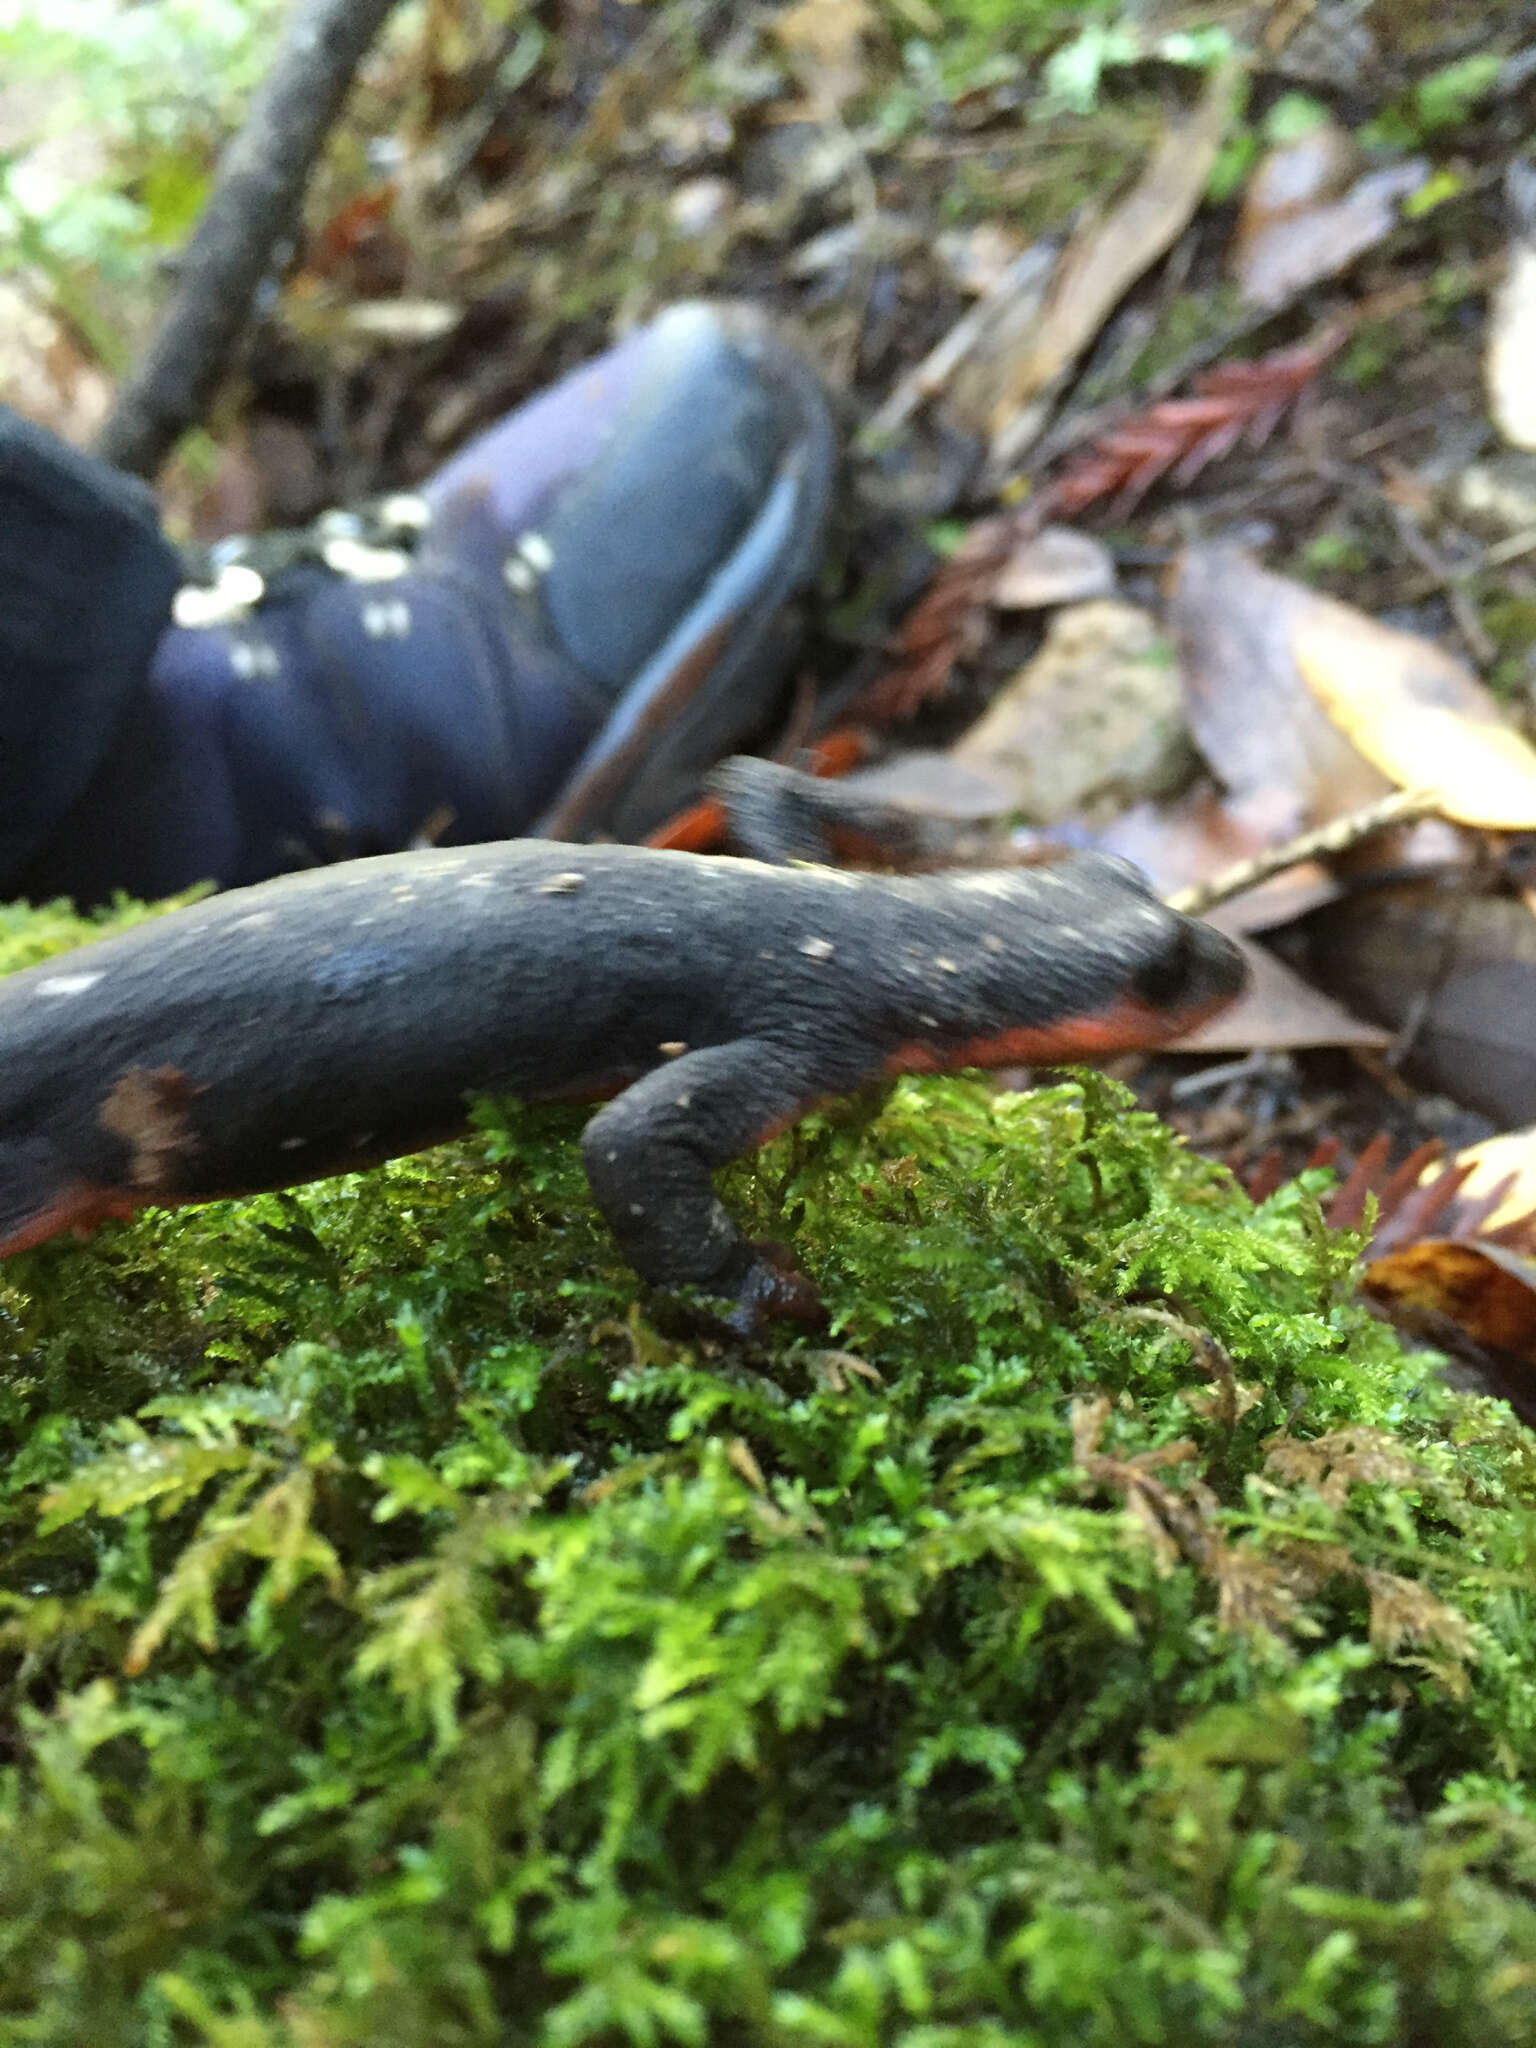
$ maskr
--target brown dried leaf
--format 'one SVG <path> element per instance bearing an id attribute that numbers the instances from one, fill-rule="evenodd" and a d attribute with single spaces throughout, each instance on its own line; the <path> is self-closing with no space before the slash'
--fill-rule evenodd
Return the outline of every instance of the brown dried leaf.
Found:
<path id="1" fill-rule="evenodd" d="M 866 84 L 865 40 L 880 20 L 869 0 L 801 0 L 778 16 L 772 31 L 786 52 L 807 95 L 807 109 L 816 119 L 837 113 Z"/>
<path id="2" fill-rule="evenodd" d="M 1066 527 L 1050 526 L 1025 537 L 1015 546 L 997 576 L 990 593 L 990 603 L 1002 610 L 1028 610 L 1112 595 L 1115 588 L 1115 566 L 1109 551 L 1099 540 Z"/>
<path id="3" fill-rule="evenodd" d="M 1477 1650 L 1474 1632 L 1466 1617 L 1419 1582 L 1382 1570 L 1363 1568 L 1357 1574 L 1370 1596 L 1369 1634 L 1372 1645 L 1384 1655 L 1395 1655 L 1405 1643 L 1441 1649 L 1459 1663 L 1475 1660 Z"/>
<path id="4" fill-rule="evenodd" d="M 1307 343 L 1253 361 L 1224 365 L 1195 379 L 1192 397 L 1161 400 L 1094 436 L 1087 451 L 1073 460 L 1050 488 L 1050 503 L 1070 513 L 1112 497 L 1111 516 L 1125 517 L 1164 475 L 1180 486 L 1187 485 L 1207 467 L 1241 442 L 1252 448 L 1265 443 L 1304 390 L 1347 337 L 1347 326 L 1337 322 Z"/>
<path id="5" fill-rule="evenodd" d="M 1423 1471 L 1388 1433 L 1365 1424 L 1306 1440 L 1280 1435 L 1267 1442 L 1266 1472 L 1281 1483 L 1305 1485 L 1316 1491 L 1331 1507 L 1341 1508 L 1353 1483 L 1374 1483 L 1402 1486 L 1422 1484 Z"/>
<path id="6" fill-rule="evenodd" d="M 1536 1121 L 1536 917 L 1519 897 L 1471 893 L 1465 885 L 1446 887 L 1432 880 L 1359 890 L 1311 914 L 1287 939 L 1288 957 L 1329 991 L 1390 1027 L 1411 1029 L 1404 1070 L 1412 1079 L 1485 1113 L 1507 1128 Z"/>
<path id="7" fill-rule="evenodd" d="M 1239 934 L 1229 933 L 1242 951 L 1249 967 L 1249 981 L 1243 993 L 1223 1013 L 1170 1045 L 1170 1051 L 1211 1054 L 1331 1046 L 1381 1048 L 1391 1044 L 1391 1033 L 1363 1020 L 1302 979 L 1272 953 Z"/>
<path id="8" fill-rule="evenodd" d="M 1232 257 L 1233 270 L 1245 299 L 1268 308 L 1287 304 L 1312 284 L 1339 271 L 1386 236 L 1398 222 L 1400 203 L 1421 188 L 1429 176 L 1428 161 L 1418 158 L 1367 173 L 1345 190 L 1354 155 L 1346 133 L 1330 123 L 1270 152 L 1256 168 L 1245 195 Z"/>
<path id="9" fill-rule="evenodd" d="M 1520 1362 L 1536 1375 L 1536 1263 L 1496 1243 L 1433 1238 L 1396 1248 L 1371 1261 L 1362 1278 L 1362 1290 L 1406 1326 L 1428 1331 L 1427 1316 L 1446 1319 L 1481 1349 Z"/>
<path id="10" fill-rule="evenodd" d="M 1263 570 L 1244 551 L 1224 544 L 1187 548 L 1179 564 L 1169 610 L 1184 673 L 1188 716 L 1201 750 L 1230 792 L 1235 814 L 1265 838 L 1283 838 L 1361 808 L 1385 795 L 1392 786 L 1327 717 L 1300 675 L 1293 649 L 1300 619 L 1327 602 L 1294 582 Z"/>
<path id="11" fill-rule="evenodd" d="M 1064 256 L 1031 344 L 1009 365 L 989 422 L 995 442 L 1006 439 L 1009 460 L 1019 453 L 1017 433 L 1021 412 L 1062 377 L 1092 340 L 1130 285 L 1172 246 L 1198 209 L 1232 114 L 1239 69 L 1230 63 L 1212 73 L 1195 113 L 1169 131 L 1131 191 L 1107 216 L 1080 235 Z"/>

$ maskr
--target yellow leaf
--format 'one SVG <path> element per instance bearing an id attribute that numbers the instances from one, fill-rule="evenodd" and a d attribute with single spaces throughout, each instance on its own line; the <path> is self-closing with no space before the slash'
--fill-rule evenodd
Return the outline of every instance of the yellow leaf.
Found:
<path id="1" fill-rule="evenodd" d="M 1447 817 L 1470 826 L 1500 830 L 1536 830 L 1536 750 L 1505 723 L 1494 699 L 1469 671 L 1433 643 L 1382 624 L 1340 603 L 1318 598 L 1296 618 L 1292 648 L 1298 670 L 1324 711 L 1371 763 L 1401 787 L 1434 790 Z"/>

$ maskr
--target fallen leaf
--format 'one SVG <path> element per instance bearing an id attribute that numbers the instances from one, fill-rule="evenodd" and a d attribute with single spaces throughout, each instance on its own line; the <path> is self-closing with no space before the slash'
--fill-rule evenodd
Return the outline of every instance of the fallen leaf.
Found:
<path id="1" fill-rule="evenodd" d="M 1049 526 L 1021 540 L 1001 568 L 991 591 L 991 604 L 1003 610 L 1032 610 L 1109 595 L 1114 591 L 1116 578 L 1113 557 L 1101 541 L 1067 527 Z"/>
<path id="2" fill-rule="evenodd" d="M 1005 686 L 982 717 L 951 749 L 956 764 L 1009 789 L 1009 807 L 1033 823 L 1051 824 L 1096 802 L 1122 808 L 1128 800 L 1169 793 L 1187 778 L 1192 764 L 1180 706 L 1180 685 L 1157 623 L 1143 608 L 1103 598 L 1056 613 L 1038 655 Z"/>
<path id="3" fill-rule="evenodd" d="M 1536 356 L 1536 168 L 1529 160 L 1515 159 L 1506 176 L 1506 197 L 1514 223 L 1507 272 L 1490 305 L 1485 360 L 1485 378 L 1491 417 L 1502 436 L 1516 448 L 1536 451 L 1536 382 L 1530 371 Z"/>
<path id="4" fill-rule="evenodd" d="M 1371 1140 L 1321 1208 L 1328 1228 L 1361 1230 L 1373 1203 L 1377 1212 L 1362 1278 L 1362 1294 L 1377 1312 L 1411 1335 L 1430 1341 L 1470 1372 L 1474 1388 L 1506 1398 L 1527 1423 L 1536 1423 L 1536 1264 L 1529 1255 L 1536 1242 L 1530 1168 L 1536 1131 L 1525 1131 L 1442 1159 L 1440 1141 L 1431 1139 L 1390 1168 L 1391 1141 L 1384 1133 Z M 1275 1151 L 1245 1172 L 1244 1183 L 1255 1202 L 1267 1199 L 1285 1178 L 1281 1154 Z M 1325 1439 L 1289 1451 L 1287 1478 L 1309 1478 L 1302 1467 Z M 1334 1165 L 1341 1147 L 1335 1137 L 1317 1145 L 1307 1169 Z M 1322 1474 L 1324 1492 L 1338 1484 L 1343 1466 Z M 1524 1196 L 1515 1192 L 1522 1173 L 1526 1175 Z"/>
<path id="5" fill-rule="evenodd" d="M 1178 561 L 1168 620 L 1177 640 L 1189 724 L 1205 758 L 1229 792 L 1234 816 L 1266 843 L 1330 821 L 1376 801 L 1392 786 L 1326 715 L 1300 673 L 1293 649 L 1301 619 L 1326 601 L 1300 585 L 1261 569 L 1242 549 L 1212 543 L 1189 548 Z"/>
<path id="6" fill-rule="evenodd" d="M 1528 1127 L 1499 1135 L 1457 1152 L 1448 1164 L 1465 1170 L 1458 1198 L 1465 1203 L 1494 1201 L 1479 1219 L 1479 1234 L 1492 1235 L 1507 1227 L 1526 1224 L 1536 1210 L 1536 1127 Z"/>
<path id="7" fill-rule="evenodd" d="M 1349 186 L 1355 153 L 1346 132 L 1330 122 L 1269 152 L 1256 168 L 1246 191 L 1232 254 L 1232 269 L 1245 298 L 1255 305 L 1276 308 L 1289 303 L 1312 284 L 1338 272 L 1386 236 L 1397 223 L 1400 203 L 1422 187 L 1431 170 L 1421 158 L 1371 171 Z"/>
<path id="8" fill-rule="evenodd" d="M 1358 1017 L 1329 996 L 1309 984 L 1266 949 L 1231 931 L 1249 966 L 1249 982 L 1243 993 L 1221 1014 L 1166 1048 L 1173 1052 L 1209 1054 L 1293 1050 L 1320 1047 L 1358 1047 L 1379 1049 L 1391 1043 L 1391 1033 Z M 1214 914 L 1207 922 L 1220 922 Z"/>
<path id="9" fill-rule="evenodd" d="M 877 25 L 880 17 L 868 0 L 801 0 L 777 17 L 773 33 L 790 58 L 807 97 L 807 110 L 817 119 L 837 112 L 864 87 L 867 75 L 864 48 L 865 38 Z"/>
<path id="10" fill-rule="evenodd" d="M 1356 890 L 1305 917 L 1279 940 L 1286 959 L 1322 987 L 1389 1028 L 1407 1031 L 1403 1070 L 1410 1078 L 1510 1127 L 1536 1121 L 1536 918 L 1519 897 L 1470 893 L 1465 883 L 1444 887 L 1425 881 Z"/>
<path id="11" fill-rule="evenodd" d="M 1137 803 L 1104 823 L 1094 833 L 1093 844 L 1099 849 L 1129 860 L 1142 869 L 1160 895 L 1169 896 L 1181 889 L 1207 882 L 1262 850 L 1265 839 L 1236 816 L 1210 783 L 1203 783 L 1172 803 Z"/>
<path id="12" fill-rule="evenodd" d="M 1430 1239 L 1386 1253 L 1366 1266 L 1361 1287 L 1376 1302 L 1392 1310 L 1393 1317 L 1431 1333 L 1424 1319 L 1431 1314 L 1449 1319 L 1481 1350 L 1523 1360 L 1532 1375 L 1532 1393 L 1536 1395 L 1536 1262 L 1496 1245 L 1447 1239 Z"/>
<path id="13" fill-rule="evenodd" d="M 896 642 L 896 664 L 859 698 L 855 715 L 880 724 L 907 716 L 946 687 L 953 665 L 985 640 L 987 608 L 996 578 L 1010 556 L 1054 514 L 1074 515 L 1108 497 L 1112 513 L 1123 517 L 1160 478 L 1183 485 L 1240 442 L 1255 448 L 1266 441 L 1313 377 L 1348 335 L 1347 324 L 1337 321 L 1300 347 L 1277 351 L 1255 361 L 1227 363 L 1195 379 L 1191 397 L 1162 399 L 1091 434 L 1088 445 L 1019 512 L 979 519 L 903 621 Z M 994 342 L 1003 329 L 1018 334 L 1031 325 L 1049 267 L 1049 255 L 1037 248 L 1020 260 L 1018 277 L 995 306 L 990 299 L 964 316 L 916 370 L 904 377 L 865 431 L 877 440 L 895 429 L 950 380 L 943 410 L 952 423 L 973 428 L 987 410 Z"/>
<path id="14" fill-rule="evenodd" d="M 1239 71 L 1229 62 L 1212 71 L 1194 114 L 1170 129 L 1130 192 L 1104 217 L 1077 236 L 1062 258 L 1040 321 L 1029 344 L 1006 366 L 989 419 L 994 464 L 1013 463 L 1034 436 L 1043 417 L 1041 402 L 1078 359 L 1133 282 L 1172 247 L 1197 211 L 1232 116 Z"/>
<path id="15" fill-rule="evenodd" d="M 841 787 L 860 796 L 910 807 L 920 812 L 976 822 L 1002 820 L 1010 809 L 1009 791 L 1002 779 L 959 764 L 951 754 L 934 749 L 908 749 L 873 767 L 858 769 L 840 779 Z"/>
<path id="16" fill-rule="evenodd" d="M 1459 823 L 1489 829 L 1523 831 L 1536 829 L 1536 750 L 1506 722 L 1493 696 L 1464 666 L 1432 642 L 1381 623 L 1334 600 L 1306 592 L 1309 601 L 1293 607 L 1292 644 L 1297 668 L 1323 711 L 1377 769 L 1402 788 L 1434 790 L 1445 816 Z"/>
<path id="17" fill-rule="evenodd" d="M 1043 239 L 1027 248 L 974 304 L 967 309 L 916 368 L 899 381 L 892 395 L 871 420 L 871 430 L 888 433 L 919 404 L 942 393 L 946 420 L 965 433 L 981 436 L 997 400 L 998 385 L 1021 350 L 1032 345 L 1060 258 L 1060 240 Z"/>

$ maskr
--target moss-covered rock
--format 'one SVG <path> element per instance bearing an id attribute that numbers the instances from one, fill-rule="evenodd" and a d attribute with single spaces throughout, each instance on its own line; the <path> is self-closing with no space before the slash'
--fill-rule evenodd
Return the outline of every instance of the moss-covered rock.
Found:
<path id="1" fill-rule="evenodd" d="M 371 1175 L 140 1222 L 34 1251 L 0 1269 L 0 1436 L 6 1454 L 0 1650 L 8 1745 L 0 1778 L 0 2044 L 294 2048 L 703 2043 L 919 2048 L 1152 2044 L 1525 2043 L 1536 2037 L 1536 1652 L 1530 1644 L 1536 1459 L 1503 1407 L 1455 1395 L 1351 1301 L 1353 1243 L 1323 1229 L 1311 1184 L 1259 1207 L 1092 1075 L 1027 1097 L 960 1083 L 904 1084 L 883 1108 L 824 1116 L 733 1173 L 727 1193 L 757 1231 L 793 1236 L 835 1310 L 831 1342 L 733 1350 L 637 1290 L 588 1206 L 568 1115 L 486 1110 L 479 1139 Z"/>

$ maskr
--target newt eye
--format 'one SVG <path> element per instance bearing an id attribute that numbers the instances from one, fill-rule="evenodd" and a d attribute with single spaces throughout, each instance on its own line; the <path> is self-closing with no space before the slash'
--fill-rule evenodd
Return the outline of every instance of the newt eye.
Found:
<path id="1" fill-rule="evenodd" d="M 1131 993 L 1155 1010 L 1164 1009 L 1186 993 L 1191 978 L 1193 945 L 1190 927 L 1178 923 L 1168 934 L 1166 942 L 1156 957 L 1138 969 L 1131 982 Z"/>

